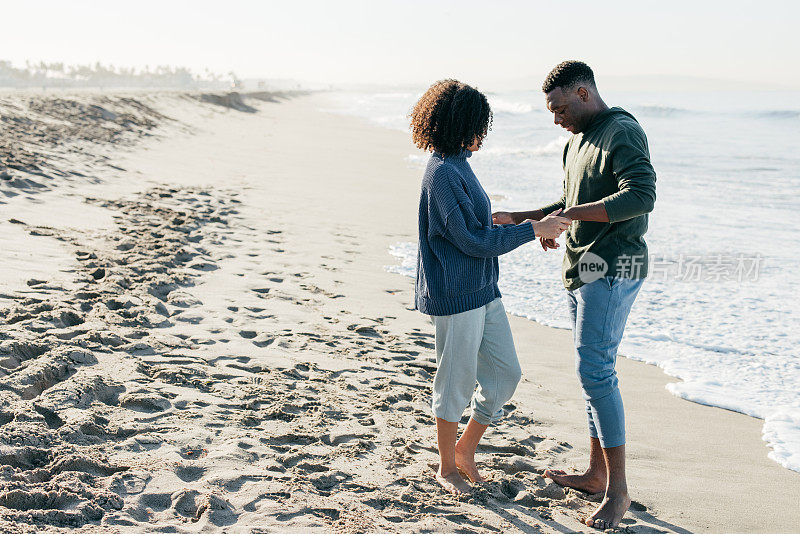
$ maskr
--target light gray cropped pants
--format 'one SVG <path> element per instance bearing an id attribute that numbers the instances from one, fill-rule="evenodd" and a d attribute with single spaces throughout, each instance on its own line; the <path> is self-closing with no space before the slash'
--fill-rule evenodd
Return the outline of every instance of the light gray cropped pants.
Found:
<path id="1" fill-rule="evenodd" d="M 501 299 L 498 298 L 483 307 L 452 315 L 430 317 L 435 326 L 435 349 L 438 368 L 434 380 L 432 406 L 433 416 L 455 423 L 460 420 L 465 409 L 471 401 L 473 419 L 482 424 L 489 425 L 499 420 L 503 414 L 502 406 L 511 398 L 521 378 L 521 372 L 508 320 Z"/>

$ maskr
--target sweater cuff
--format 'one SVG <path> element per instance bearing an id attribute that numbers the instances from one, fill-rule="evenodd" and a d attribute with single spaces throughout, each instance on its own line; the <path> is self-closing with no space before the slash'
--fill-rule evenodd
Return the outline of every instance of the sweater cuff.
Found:
<path id="1" fill-rule="evenodd" d="M 525 222 L 515 226 L 517 233 L 517 238 L 520 244 L 523 244 L 534 240 L 536 237 L 533 226 L 530 222 Z"/>

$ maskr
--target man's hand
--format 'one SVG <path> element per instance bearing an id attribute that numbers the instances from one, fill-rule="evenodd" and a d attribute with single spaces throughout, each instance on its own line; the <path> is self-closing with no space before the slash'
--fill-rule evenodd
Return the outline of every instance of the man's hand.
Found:
<path id="1" fill-rule="evenodd" d="M 547 251 L 549 249 L 555 249 L 559 248 L 560 244 L 555 241 L 555 239 L 547 239 L 543 237 L 540 237 L 540 243 L 543 249 L 543 250 Z"/>
<path id="2" fill-rule="evenodd" d="M 512 216 L 510 212 L 499 211 L 492 214 L 492 220 L 493 224 L 501 225 L 506 224 L 515 224 Z"/>
<path id="3" fill-rule="evenodd" d="M 530 219 L 523 222 L 530 222 L 533 226 L 535 234 L 541 238 L 548 239 L 555 239 L 568 228 L 572 221 L 568 218 L 558 215 L 563 211 L 559 209 L 546 216 L 539 221 L 534 221 Z"/>

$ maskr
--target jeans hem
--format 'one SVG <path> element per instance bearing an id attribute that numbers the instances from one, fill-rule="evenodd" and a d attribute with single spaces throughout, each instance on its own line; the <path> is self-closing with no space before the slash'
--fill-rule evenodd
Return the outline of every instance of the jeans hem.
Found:
<path id="1" fill-rule="evenodd" d="M 601 447 L 605 449 L 612 448 L 620 446 L 625 445 L 626 440 L 624 435 L 620 436 L 615 436 L 611 439 L 598 437 L 601 443 Z"/>

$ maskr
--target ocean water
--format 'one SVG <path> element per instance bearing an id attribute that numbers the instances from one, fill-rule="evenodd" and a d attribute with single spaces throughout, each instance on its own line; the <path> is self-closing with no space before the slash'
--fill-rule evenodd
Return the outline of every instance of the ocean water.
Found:
<path id="1" fill-rule="evenodd" d="M 740 412 L 764 420 L 763 435 L 769 457 L 787 468 L 800 472 L 800 313 L 798 309 L 800 268 L 800 108 L 797 92 L 669 93 L 605 93 L 606 103 L 621 106 L 636 116 L 648 136 L 652 161 L 657 173 L 657 200 L 646 238 L 652 258 L 651 272 L 630 315 L 620 354 L 661 367 L 668 374 L 681 380 L 666 385 L 670 393 L 688 400 Z M 494 210 L 531 210 L 560 198 L 562 182 L 561 151 L 570 134 L 554 125 L 539 91 L 493 93 L 488 95 L 494 114 L 494 125 L 481 150 L 470 158 L 471 165 L 492 199 Z M 537 243 L 527 245 L 501 258 L 501 288 L 508 311 L 552 327 L 568 328 L 564 290 L 560 280 L 561 250 L 544 252 Z M 407 115 L 422 90 L 336 94 L 335 111 L 360 116 L 384 127 L 408 131 Z M 397 260 L 386 269 L 407 276 L 415 276 L 416 243 L 396 243 L 389 251 Z M 427 157 L 409 142 L 407 162 L 422 173 Z M 416 217 L 416 206 L 408 206 L 409 217 Z"/>

